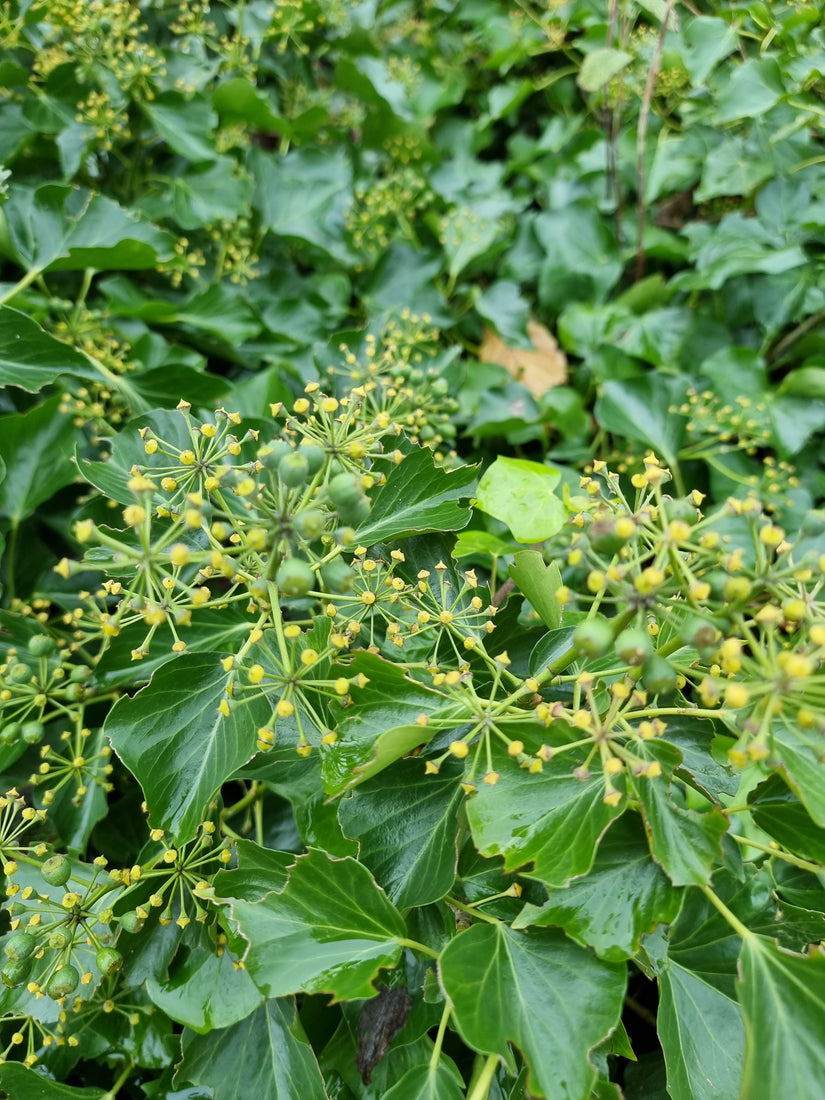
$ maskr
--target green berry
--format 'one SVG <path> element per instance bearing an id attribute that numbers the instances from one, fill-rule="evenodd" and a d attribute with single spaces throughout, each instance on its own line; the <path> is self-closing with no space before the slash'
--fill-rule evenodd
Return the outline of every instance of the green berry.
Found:
<path id="1" fill-rule="evenodd" d="M 655 654 L 644 663 L 642 670 L 642 682 L 645 688 L 653 695 L 667 695 L 676 689 L 678 676 L 676 671 L 665 658 Z"/>
<path id="2" fill-rule="evenodd" d="M 33 954 L 38 944 L 36 937 L 25 931 L 19 931 L 12 934 L 3 944 L 3 952 L 10 961 L 17 962 L 27 959 Z"/>
<path id="3" fill-rule="evenodd" d="M 29 666 L 21 662 L 16 662 L 10 666 L 6 674 L 7 680 L 14 682 L 21 682 L 30 678 L 32 674 Z"/>
<path id="4" fill-rule="evenodd" d="M 599 657 L 606 653 L 610 648 L 613 642 L 613 633 L 608 621 L 601 617 L 595 617 L 579 623 L 575 629 L 573 639 L 575 644 L 582 654 L 591 657 Z"/>
<path id="5" fill-rule="evenodd" d="M 22 733 L 22 727 L 20 723 L 15 721 L 7 723 L 0 730 L 0 744 L 7 746 L 11 746 L 16 744 L 20 738 Z"/>
<path id="6" fill-rule="evenodd" d="M 70 681 L 74 683 L 83 683 L 87 681 L 92 674 L 92 670 L 88 666 L 80 665 L 72 667 L 69 677 Z"/>
<path id="7" fill-rule="evenodd" d="M 353 588 L 354 574 L 349 565 L 339 557 L 322 567 L 321 574 L 325 588 L 329 593 L 342 594 Z"/>
<path id="8" fill-rule="evenodd" d="M 357 538 L 355 528 L 348 526 L 339 526 L 333 533 L 334 542 L 338 545 L 344 548 L 350 547 L 355 543 Z"/>
<path id="9" fill-rule="evenodd" d="M 654 652 L 653 640 L 644 628 L 627 628 L 617 636 L 615 644 L 616 651 L 619 658 L 631 667 L 642 666 Z"/>
<path id="10" fill-rule="evenodd" d="M 261 463 L 269 469 L 277 469 L 282 459 L 287 455 L 292 453 L 292 447 L 287 443 L 279 441 L 263 446 L 258 453 L 258 458 Z"/>
<path id="11" fill-rule="evenodd" d="M 715 649 L 720 635 L 713 623 L 691 616 L 684 621 L 679 630 L 679 636 L 682 641 L 693 646 L 702 653 Z"/>
<path id="12" fill-rule="evenodd" d="M 323 533 L 326 525 L 326 516 L 318 509 L 308 509 L 297 513 L 293 518 L 293 528 L 300 537 L 309 541 L 317 540 Z"/>
<path id="13" fill-rule="evenodd" d="M 362 496 L 352 504 L 341 504 L 337 505 L 337 513 L 339 518 L 344 524 L 352 526 L 356 528 L 362 524 L 368 517 L 370 512 L 371 506 L 370 502 L 366 496 Z"/>
<path id="14" fill-rule="evenodd" d="M 692 526 L 697 523 L 699 516 L 699 512 L 696 505 L 690 497 L 682 497 L 684 498 L 672 499 L 665 498 L 664 509 L 667 520 L 671 522 L 677 520 L 683 521 Z"/>
<path id="15" fill-rule="evenodd" d="M 627 540 L 620 537 L 615 530 L 615 520 L 611 517 L 593 521 L 589 530 L 589 539 L 592 547 L 597 553 L 611 557 L 622 549 Z"/>
<path id="16" fill-rule="evenodd" d="M 115 973 L 121 968 L 123 961 L 122 955 L 116 950 L 110 947 L 102 947 L 97 951 L 96 958 L 96 964 L 102 975 L 110 975 Z"/>
<path id="17" fill-rule="evenodd" d="M 308 562 L 302 559 L 292 557 L 284 560 L 278 570 L 276 576 L 276 582 L 282 594 L 288 597 L 295 597 L 302 596 L 312 589 L 315 583 L 315 575 Z"/>
<path id="18" fill-rule="evenodd" d="M 43 738 L 45 732 L 45 728 L 41 722 L 33 720 L 23 724 L 22 729 L 22 738 L 25 743 L 29 745 L 38 744 Z"/>
<path id="19" fill-rule="evenodd" d="M 46 635 L 35 635 L 28 641 L 28 649 L 31 654 L 36 657 L 42 657 L 49 656 L 56 648 L 56 643 L 52 638 Z"/>
<path id="20" fill-rule="evenodd" d="M 11 987 L 17 986 L 27 979 L 31 971 L 33 962 L 32 958 L 27 958 L 16 960 L 8 959 L 0 972 L 4 985 Z"/>
<path id="21" fill-rule="evenodd" d="M 145 924 L 145 918 L 140 916 L 134 910 L 123 913 L 119 918 L 121 927 L 128 933 L 137 933 L 141 931 Z"/>
<path id="22" fill-rule="evenodd" d="M 282 484 L 289 488 L 297 488 L 306 484 L 309 477 L 309 463 L 301 452 L 292 452 L 283 457 L 277 467 L 278 477 Z"/>
<path id="23" fill-rule="evenodd" d="M 46 860 L 40 868 L 43 877 L 47 883 L 53 886 L 64 886 L 70 877 L 71 873 L 71 864 L 63 855 L 55 855 Z"/>
<path id="24" fill-rule="evenodd" d="M 326 460 L 326 454 L 323 449 L 314 445 L 301 446 L 299 453 L 307 460 L 310 477 L 314 477 L 322 468 Z"/>
<path id="25" fill-rule="evenodd" d="M 80 980 L 80 974 L 76 967 L 67 963 L 57 969 L 50 979 L 46 987 L 46 991 L 49 996 L 57 1000 L 74 992 L 78 987 Z"/>
<path id="26" fill-rule="evenodd" d="M 62 950 L 69 945 L 71 937 L 66 929 L 60 928 L 52 932 L 48 938 L 48 948 L 55 950 Z"/>
<path id="27" fill-rule="evenodd" d="M 337 475 L 330 480 L 328 487 L 329 497 L 340 513 L 340 508 L 352 506 L 364 498 L 364 491 L 359 479 L 353 474 L 346 471 Z"/>

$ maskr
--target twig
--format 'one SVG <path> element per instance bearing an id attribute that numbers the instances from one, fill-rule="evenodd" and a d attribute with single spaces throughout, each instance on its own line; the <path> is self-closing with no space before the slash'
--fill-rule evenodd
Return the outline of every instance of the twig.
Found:
<path id="1" fill-rule="evenodd" d="M 636 154 L 637 184 L 637 249 L 635 271 L 635 282 L 640 281 L 644 274 L 645 188 L 645 158 L 647 129 L 656 78 L 660 68 L 664 42 L 675 0 L 667 0 L 666 6 L 656 47 L 647 78 L 642 101 L 637 132 Z"/>
<path id="2" fill-rule="evenodd" d="M 775 362 L 797 341 L 825 320 L 825 308 L 823 308 L 808 317 L 783 337 L 767 355 L 767 360 L 770 364 Z"/>

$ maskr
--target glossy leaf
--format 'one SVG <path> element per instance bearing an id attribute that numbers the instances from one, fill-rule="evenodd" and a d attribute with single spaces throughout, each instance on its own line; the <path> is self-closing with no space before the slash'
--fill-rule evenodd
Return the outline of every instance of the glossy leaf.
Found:
<path id="1" fill-rule="evenodd" d="M 82 440 L 82 435 L 69 414 L 60 411 L 62 397 L 56 395 L 25 413 L 8 415 L 0 418 L 0 456 L 6 464 L 6 475 L 0 484 L 0 508 L 16 525 L 61 488 L 73 481 L 77 472 L 72 459 L 75 446 Z"/>
<path id="2" fill-rule="evenodd" d="M 542 555 L 536 551 L 519 551 L 514 556 L 514 564 L 509 567 L 509 575 L 515 581 L 519 591 L 527 598 L 546 626 L 552 630 L 560 626 L 562 610 L 561 606 L 555 594 L 561 586 L 562 580 L 559 568 L 555 562 L 545 565 Z"/>
<path id="3" fill-rule="evenodd" d="M 426 448 L 415 448 L 406 455 L 401 463 L 390 471 L 387 482 L 374 497 L 368 520 L 358 529 L 358 540 L 366 546 L 427 531 L 453 531 L 465 527 L 472 515 L 468 507 L 459 504 L 460 499 L 469 497 L 475 485 L 475 467 L 465 466 L 448 472 L 436 466 L 430 450 Z"/>
<path id="4" fill-rule="evenodd" d="M 813 947 L 808 955 L 793 954 L 782 949 L 773 940 L 759 936 L 748 936 L 743 942 L 740 962 L 741 976 L 737 989 L 743 1012 L 746 1032 L 746 1054 L 741 1096 L 761 1100 L 781 1094 L 815 1098 L 821 1090 L 822 1078 L 822 1022 L 825 1017 L 825 952 L 819 947 Z"/>
<path id="5" fill-rule="evenodd" d="M 400 908 L 425 905 L 438 900 L 452 888 L 456 872 L 459 810 L 464 797 L 454 768 L 443 768 L 439 776 L 425 775 L 421 761 L 401 761 L 361 786 L 341 801 L 338 813 L 344 833 L 359 841 L 359 858 L 372 872 L 391 900 Z"/>
<path id="6" fill-rule="evenodd" d="M 651 858 L 644 832 L 636 816 L 628 813 L 612 824 L 599 845 L 593 865 L 588 874 L 575 879 L 564 889 L 551 889 L 549 900 L 542 906 L 528 904 L 513 924 L 514 928 L 552 925 L 561 927 L 576 941 L 593 948 L 600 957 L 611 960 L 630 958 L 638 952 L 641 935 L 652 930 L 659 923 L 670 923 L 679 911 L 683 892 L 674 888 L 665 874 Z"/>
<path id="7" fill-rule="evenodd" d="M 425 1065 L 414 1067 L 406 1072 L 384 1095 L 384 1100 L 461 1100 L 465 1096 L 462 1078 L 453 1064 L 442 1057 L 435 1066 Z"/>
<path id="8" fill-rule="evenodd" d="M 328 1100 L 319 1068 L 296 1011 L 294 998 L 268 1000 L 243 1020 L 211 1036 L 200 1036 L 185 1032 L 182 1043 L 183 1059 L 177 1070 L 177 1078 L 209 1087 L 216 1099 L 230 1096 L 265 1097 L 269 1100 Z"/>
<path id="9" fill-rule="evenodd" d="M 755 823 L 781 845 L 805 858 L 825 864 L 825 835 L 820 827 L 815 824 L 800 801 L 779 776 L 773 776 L 751 791 L 748 797 Z"/>
<path id="10" fill-rule="evenodd" d="M 297 859 L 283 892 L 266 894 L 260 901 L 233 900 L 228 904 L 232 923 L 250 945 L 243 961 L 256 984 L 269 998 L 296 992 L 329 992 L 337 999 L 369 998 L 376 993 L 372 983 L 380 968 L 396 966 L 402 951 L 397 941 L 406 934 L 402 918 L 364 866 L 350 858 L 334 859 L 316 848 Z"/>
<path id="11" fill-rule="evenodd" d="M 677 453 L 685 433 L 685 418 L 671 411 L 673 405 L 680 403 L 683 387 L 679 381 L 658 376 L 622 381 L 608 381 L 603 386 L 595 407 L 595 417 L 603 429 L 647 444 L 672 467 L 677 464 Z"/>
<path id="12" fill-rule="evenodd" d="M 585 874 L 592 866 L 599 840 L 609 824 L 623 810 L 604 804 L 604 781 L 600 774 L 582 782 L 572 774 L 573 766 L 565 754 L 556 756 L 536 775 L 518 767 L 502 748 L 496 747 L 493 751 L 493 769 L 500 774 L 495 786 L 479 782 L 477 792 L 467 802 L 467 814 L 474 840 L 480 852 L 486 856 L 504 855 L 506 869 L 512 871 L 532 863 L 529 874 L 551 887 L 564 887 L 575 876 Z"/>
<path id="13" fill-rule="evenodd" d="M 555 492 L 560 480 L 560 473 L 555 468 L 527 460 L 499 457 L 485 472 L 477 486 L 476 507 L 507 524 L 516 540 L 523 543 L 540 542 L 559 531 L 565 522 L 565 510 L 562 502 Z"/>
<path id="14" fill-rule="evenodd" d="M 530 1070 L 528 1088 L 531 1094 L 561 1100 L 587 1100 L 596 1075 L 587 1054 L 617 1024 L 627 979 L 625 966 L 604 962 L 570 941 L 558 930 L 513 931 L 501 924 L 476 924 L 459 935 L 443 951 L 440 964 L 442 984 L 453 1007 L 456 1026 L 466 1043 L 477 1051 L 500 1055 L 512 1073 L 516 1066 L 509 1043 L 514 1042 L 524 1055 Z"/>
<path id="15" fill-rule="evenodd" d="M 30 392 L 37 392 L 65 374 L 90 381 L 101 381 L 103 376 L 86 356 L 48 334 L 27 314 L 3 304 L 0 308 L 0 384 L 18 386 Z"/>
<path id="16" fill-rule="evenodd" d="M 62 1084 L 39 1073 L 32 1069 L 25 1068 L 21 1063 L 10 1061 L 0 1066 L 0 1085 L 5 1091 L 8 1097 L 29 1100 L 105 1100 L 106 1090 L 95 1087 L 76 1087 Z"/>
<path id="17" fill-rule="evenodd" d="M 225 699 L 227 678 L 216 654 L 183 655 L 157 669 L 149 685 L 132 698 L 124 697 L 110 711 L 104 729 L 117 753 L 144 789 L 152 827 L 166 829 L 179 843 L 192 838 L 218 788 L 256 752 L 256 730 L 269 716 L 269 706 L 261 697 L 248 707 L 232 709 L 228 718 L 219 711 L 219 704 Z"/>

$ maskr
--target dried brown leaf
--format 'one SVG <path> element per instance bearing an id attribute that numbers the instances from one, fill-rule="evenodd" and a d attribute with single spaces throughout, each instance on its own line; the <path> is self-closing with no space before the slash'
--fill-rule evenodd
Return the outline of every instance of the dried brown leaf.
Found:
<path id="1" fill-rule="evenodd" d="M 485 327 L 479 354 L 480 361 L 502 365 L 514 379 L 524 385 L 534 397 L 539 397 L 552 387 L 565 383 L 567 376 L 567 360 L 550 331 L 541 323 L 530 320 L 526 330 L 534 349 L 513 348 L 506 344 L 496 332 Z"/>

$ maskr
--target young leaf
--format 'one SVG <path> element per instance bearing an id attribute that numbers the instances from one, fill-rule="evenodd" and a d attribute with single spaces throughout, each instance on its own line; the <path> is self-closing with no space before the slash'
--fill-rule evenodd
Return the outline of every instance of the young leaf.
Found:
<path id="1" fill-rule="evenodd" d="M 476 504 L 478 508 L 507 524 L 516 540 L 523 543 L 540 542 L 561 530 L 565 520 L 564 504 L 554 493 L 562 475 L 555 468 L 527 460 L 499 457 L 485 472 L 478 485 Z"/>
<path id="2" fill-rule="evenodd" d="M 587 1058 L 591 1049 L 606 1036 L 619 1019 L 626 982 L 626 965 L 606 963 L 570 941 L 558 930 L 513 931 L 502 924 L 476 924 L 453 939 L 441 955 L 441 981 L 454 1010 L 455 1025 L 467 1044 L 479 1052 L 501 1055 L 511 1073 L 516 1067 L 509 1043 L 514 1042 L 525 1056 L 530 1072 L 528 1087 L 531 1094 L 561 1100 L 587 1100 L 597 1073 Z"/>
<path id="3" fill-rule="evenodd" d="M 311 849 L 306 855 L 298 857 L 282 892 L 269 894 L 259 901 L 233 900 L 229 903 L 230 921 L 250 945 L 243 962 L 256 984 L 269 998 L 300 992 L 330 992 L 337 1001 L 374 997 L 376 991 L 372 983 L 380 968 L 396 966 L 402 952 L 397 940 L 405 938 L 405 926 L 400 914 L 377 885 L 367 869 L 351 858 L 333 859 L 321 850 Z"/>
<path id="4" fill-rule="evenodd" d="M 514 556 L 514 562 L 509 568 L 509 574 L 521 592 L 529 601 L 547 627 L 552 630 L 559 627 L 561 619 L 561 607 L 554 593 L 561 587 L 562 580 L 559 568 L 555 562 L 545 565 L 542 555 L 537 551 L 519 551 Z"/>

